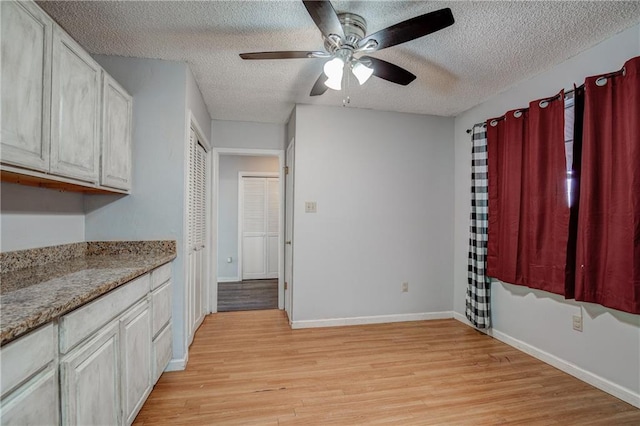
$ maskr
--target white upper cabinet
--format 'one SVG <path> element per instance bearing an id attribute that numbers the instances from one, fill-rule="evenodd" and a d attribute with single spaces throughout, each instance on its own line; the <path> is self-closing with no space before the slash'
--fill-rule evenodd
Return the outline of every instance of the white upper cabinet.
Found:
<path id="1" fill-rule="evenodd" d="M 78 44 L 59 28 L 55 26 L 53 37 L 52 91 L 51 124 L 51 148 L 50 169 L 51 173 L 94 183 L 98 183 L 99 171 L 100 149 L 99 133 L 101 120 L 100 107 L 101 77 L 102 69 Z"/>
<path id="2" fill-rule="evenodd" d="M 49 168 L 49 139 L 51 75 L 52 20 L 33 3 L 2 1 L 0 5 L 1 21 L 1 74 L 2 78 L 1 93 L 1 159 L 4 163 L 46 172 Z"/>
<path id="3" fill-rule="evenodd" d="M 131 189 L 131 160 L 132 104 L 132 98 L 115 80 L 105 73 L 103 79 L 102 157 L 101 164 L 101 185 L 126 190 Z"/>
<path id="4" fill-rule="evenodd" d="M 75 191 L 104 192 L 128 192 L 131 188 L 132 162 L 132 98 L 88 53 L 32 1 L 5 1 L 0 1 L 1 85 L 0 157 L 2 180 Z"/>

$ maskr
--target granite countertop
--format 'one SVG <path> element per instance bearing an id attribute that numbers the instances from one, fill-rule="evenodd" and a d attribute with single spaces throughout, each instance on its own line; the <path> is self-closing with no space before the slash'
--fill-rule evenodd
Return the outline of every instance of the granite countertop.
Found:
<path id="1" fill-rule="evenodd" d="M 69 312 L 127 282 L 173 260 L 176 256 L 175 241 L 138 241 L 134 242 L 90 242 L 5 253 L 1 253 L 2 271 L 0 278 L 0 345 L 4 345 L 16 338 Z"/>

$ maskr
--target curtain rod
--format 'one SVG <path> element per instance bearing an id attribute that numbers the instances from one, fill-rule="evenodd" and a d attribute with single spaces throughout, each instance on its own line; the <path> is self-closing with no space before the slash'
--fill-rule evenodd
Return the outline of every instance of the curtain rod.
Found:
<path id="1" fill-rule="evenodd" d="M 466 130 L 466 134 L 471 134 L 474 128 L 478 126 L 486 126 L 486 121 L 484 122 L 476 123 L 470 128 Z M 576 89 L 584 87 L 584 83 L 583 85 L 578 86 L 575 88 L 564 92 L 565 98 L 565 99 L 571 96 L 567 96 L 570 95 L 574 93 Z M 558 99 L 559 95 L 560 94 L 548 98 L 542 99 L 541 102 L 544 101 L 551 101 L 557 99 Z M 502 116 L 497 118 L 497 120 L 503 119 L 504 115 Z M 614 74 L 616 73 L 610 73 L 605 76 L 609 76 Z M 522 110 L 525 110 L 529 108 L 527 108 L 522 108 Z"/>
<path id="2" fill-rule="evenodd" d="M 606 78 L 622 75 L 626 75 L 626 70 L 624 66 L 619 70 L 615 71 L 601 75 L 597 79 L 596 83 L 597 85 L 599 80 L 604 78 L 606 83 Z M 574 88 L 570 90 L 564 91 L 565 99 L 568 97 L 567 95 L 573 94 L 576 89 L 584 88 L 584 84 L 578 86 L 574 86 Z M 466 130 L 467 135 L 468 134 L 472 133 L 473 129 L 478 126 L 486 125 L 486 120 L 485 122 L 477 123 L 472 126 L 472 128 Z M 552 97 L 543 99 L 539 102 L 545 101 L 549 102 L 553 100 L 558 99 L 560 94 L 558 94 Z M 506 116 L 502 116 L 495 119 L 496 120 L 502 120 Z M 523 108 L 520 110 L 525 110 L 529 108 Z"/>

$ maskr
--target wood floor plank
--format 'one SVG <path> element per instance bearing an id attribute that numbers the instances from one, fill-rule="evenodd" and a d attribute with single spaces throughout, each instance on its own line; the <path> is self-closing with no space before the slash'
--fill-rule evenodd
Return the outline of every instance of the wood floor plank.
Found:
<path id="1" fill-rule="evenodd" d="M 230 282 L 218 283 L 218 312 L 276 309 L 278 308 L 278 279 L 266 279 L 264 280 L 246 280 L 238 282 Z"/>
<path id="2" fill-rule="evenodd" d="M 282 310 L 219 313 L 208 316 L 196 334 L 186 371 L 163 374 L 135 421 L 135 425 L 318 425 L 392 424 L 409 425 L 487 425 L 491 424 L 574 425 L 640 425 L 640 410 L 517 350 L 453 320 L 446 320 L 291 330 Z"/>

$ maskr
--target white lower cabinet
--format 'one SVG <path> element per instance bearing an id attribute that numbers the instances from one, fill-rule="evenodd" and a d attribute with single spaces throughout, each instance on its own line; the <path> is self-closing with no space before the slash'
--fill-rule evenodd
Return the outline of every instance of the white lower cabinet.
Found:
<path id="1" fill-rule="evenodd" d="M 66 425 L 130 425 L 144 404 L 156 381 L 154 377 L 156 362 L 153 349 L 151 276 L 152 271 L 60 318 L 60 351 L 70 349 L 68 355 L 62 355 L 61 370 L 62 406 L 62 423 Z"/>
<path id="2" fill-rule="evenodd" d="M 152 385 L 151 379 L 152 367 L 152 352 L 151 348 L 152 342 L 150 305 L 146 298 L 143 302 L 133 307 L 120 321 L 121 349 L 121 367 L 123 418 L 125 424 L 131 424 L 151 391 Z"/>
<path id="3" fill-rule="evenodd" d="M 72 351 L 61 361 L 61 385 L 62 423 L 68 425 L 113 425 L 120 424 L 119 395 L 120 383 L 118 359 L 119 355 L 118 346 L 118 323 L 109 326 L 88 342 Z"/>
<path id="4" fill-rule="evenodd" d="M 0 425 L 7 425 L 110 425 L 131 425 L 171 358 L 171 265 L 166 264 L 31 332 L 0 348 Z"/>

